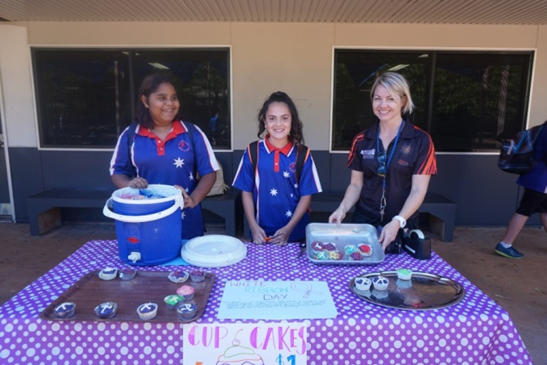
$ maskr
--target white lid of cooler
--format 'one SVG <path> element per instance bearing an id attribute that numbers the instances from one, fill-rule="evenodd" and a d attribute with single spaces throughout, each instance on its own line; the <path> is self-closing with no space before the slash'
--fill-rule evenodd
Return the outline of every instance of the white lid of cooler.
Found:
<path id="1" fill-rule="evenodd" d="M 207 235 L 194 238 L 185 243 L 181 250 L 181 256 L 184 260 L 192 265 L 202 267 L 219 267 L 228 266 L 237 263 L 246 257 L 247 250 L 245 245 L 238 239 L 231 236 L 223 235 Z"/>

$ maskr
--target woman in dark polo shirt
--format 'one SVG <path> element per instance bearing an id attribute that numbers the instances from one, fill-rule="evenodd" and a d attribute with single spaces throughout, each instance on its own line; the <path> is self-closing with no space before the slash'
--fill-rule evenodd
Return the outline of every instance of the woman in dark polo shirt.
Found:
<path id="1" fill-rule="evenodd" d="M 352 220 L 357 223 L 366 223 L 382 227 L 379 240 L 384 250 L 396 238 L 399 231 L 407 225 L 411 228 L 417 227 L 417 212 L 425 197 L 431 176 L 437 172 L 434 146 L 429 134 L 405 120 L 402 114 L 410 114 L 414 108 L 408 84 L 403 76 L 394 72 L 386 72 L 376 79 L 371 90 L 372 110 L 380 121 L 368 129 L 361 132 L 354 138 L 350 152 L 347 165 L 351 170 L 351 181 L 339 206 L 329 217 L 329 223 L 340 223 L 353 205 L 357 204 Z"/>

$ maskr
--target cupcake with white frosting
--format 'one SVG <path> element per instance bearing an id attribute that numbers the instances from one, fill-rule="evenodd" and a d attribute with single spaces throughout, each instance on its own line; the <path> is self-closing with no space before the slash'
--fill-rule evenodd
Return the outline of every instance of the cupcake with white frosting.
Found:
<path id="1" fill-rule="evenodd" d="M 389 284 L 389 280 L 381 275 L 373 279 L 373 283 L 374 289 L 379 290 L 387 290 Z"/>
<path id="2" fill-rule="evenodd" d="M 155 303 L 150 302 L 139 305 L 137 309 L 137 315 L 138 313 L 140 319 L 145 320 L 150 320 L 157 316 L 158 305 Z"/>

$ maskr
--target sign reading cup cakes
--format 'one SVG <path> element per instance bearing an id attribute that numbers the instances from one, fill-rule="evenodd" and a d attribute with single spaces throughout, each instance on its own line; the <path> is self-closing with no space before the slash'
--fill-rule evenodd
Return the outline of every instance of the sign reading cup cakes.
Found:
<path id="1" fill-rule="evenodd" d="M 199 324 L 195 323 L 184 325 L 183 330 L 183 338 L 184 348 L 183 365 L 208 364 L 258 365 L 280 364 L 285 365 L 305 365 L 307 360 L 307 351 L 309 346 L 307 342 L 307 332 L 308 322 L 289 322 L 283 321 L 274 323 L 221 323 Z"/>

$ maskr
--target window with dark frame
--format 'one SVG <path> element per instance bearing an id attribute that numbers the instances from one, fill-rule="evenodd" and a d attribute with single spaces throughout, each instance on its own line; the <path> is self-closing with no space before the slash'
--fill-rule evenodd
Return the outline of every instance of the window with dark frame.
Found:
<path id="1" fill-rule="evenodd" d="M 370 91 L 376 75 L 388 71 L 395 71 L 404 75 L 409 82 L 416 111 L 405 118 L 431 134 L 437 151 L 456 152 L 498 151 L 501 139 L 512 136 L 525 127 L 531 76 L 533 52 L 471 52 L 439 51 L 402 51 L 335 49 L 334 68 L 332 150 L 348 151 L 354 136 L 377 121 L 371 109 Z"/>
<path id="2" fill-rule="evenodd" d="M 183 120 L 195 123 L 204 131 L 215 149 L 231 149 L 229 48 L 169 49 L 74 49 L 32 48 L 32 53 L 41 147 L 56 148 L 112 148 L 122 130 L 134 120 L 135 107 L 139 85 L 147 74 L 160 70 L 171 70 L 180 81 L 176 87 L 180 99 Z"/>

